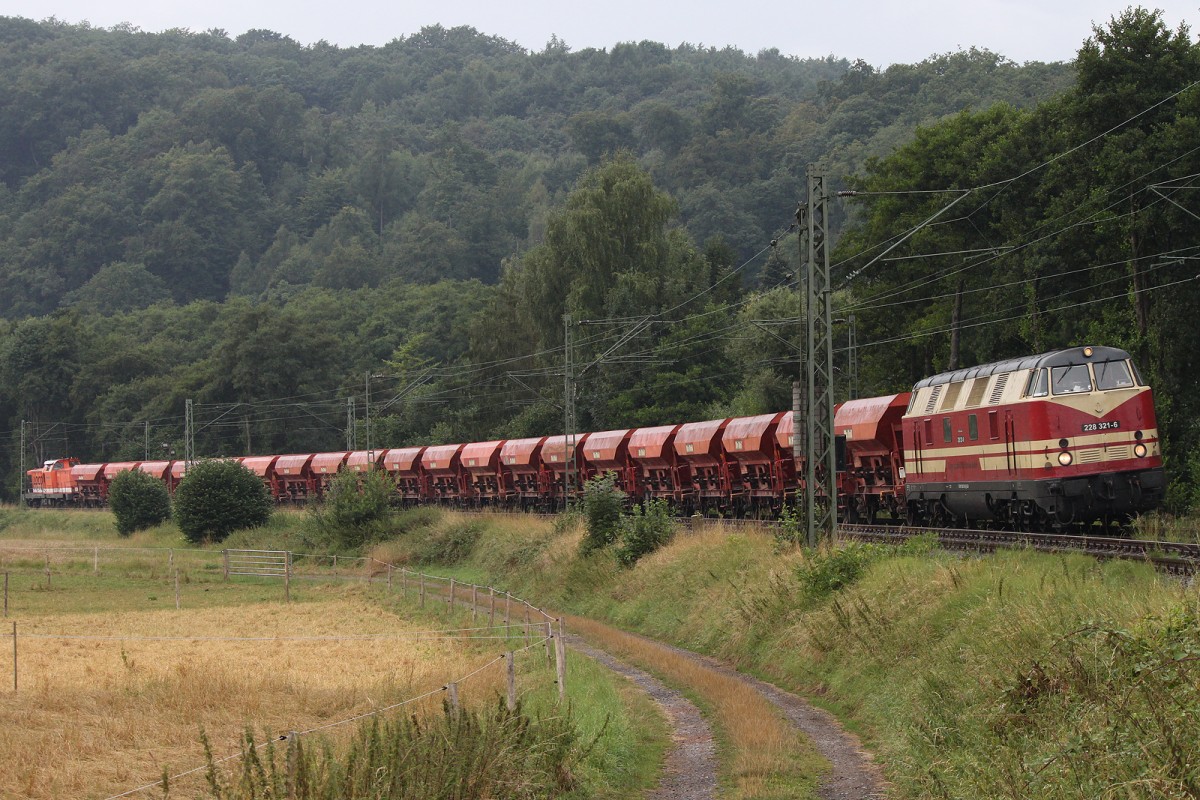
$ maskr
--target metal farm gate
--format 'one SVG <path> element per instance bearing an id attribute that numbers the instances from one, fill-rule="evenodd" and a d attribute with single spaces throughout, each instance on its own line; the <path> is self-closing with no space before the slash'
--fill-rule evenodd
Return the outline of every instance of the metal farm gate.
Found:
<path id="1" fill-rule="evenodd" d="M 291 555 L 289 551 L 251 550 L 237 550 L 227 549 L 223 551 L 224 557 L 224 576 L 227 581 L 231 575 L 276 578 L 283 578 L 286 598 L 290 602 Z"/>

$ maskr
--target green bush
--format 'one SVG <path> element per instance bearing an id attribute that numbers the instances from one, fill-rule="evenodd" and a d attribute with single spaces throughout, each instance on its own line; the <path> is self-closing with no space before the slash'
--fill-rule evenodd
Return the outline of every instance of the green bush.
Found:
<path id="1" fill-rule="evenodd" d="M 235 530 L 260 526 L 268 521 L 274 508 L 263 481 L 247 468 L 236 462 L 225 460 L 212 460 L 194 463 L 184 476 L 176 490 L 174 512 L 175 519 L 186 538 L 193 542 L 220 542 Z"/>
<path id="2" fill-rule="evenodd" d="M 775 532 L 775 543 L 777 552 L 795 548 L 803 544 L 806 534 L 806 518 L 798 506 L 785 503 L 780 510 L 778 520 L 778 525 Z"/>
<path id="3" fill-rule="evenodd" d="M 625 494 L 615 487 L 615 477 L 610 473 L 589 480 L 585 485 L 583 499 L 583 512 L 586 528 L 585 535 L 581 543 L 581 554 L 586 555 L 594 551 L 602 549 L 616 542 L 619 537 L 625 498 Z"/>
<path id="4" fill-rule="evenodd" d="M 335 476 L 325 494 L 323 503 L 312 506 L 309 512 L 319 531 L 329 540 L 346 547 L 359 547 L 369 542 L 383 537 L 393 514 L 391 503 L 395 496 L 395 484 L 390 474 L 382 470 L 372 470 L 364 473 L 342 471 Z"/>
<path id="5" fill-rule="evenodd" d="M 471 555 L 483 532 L 483 524 L 477 521 L 451 525 L 444 530 L 433 530 L 415 547 L 414 558 L 418 563 L 427 564 L 454 565 L 462 563 Z"/>
<path id="6" fill-rule="evenodd" d="M 171 514 L 169 494 L 164 482 L 138 470 L 121 471 L 109 485 L 108 501 L 110 509 L 114 515 L 118 532 L 121 536 L 130 536 L 133 532 L 155 526 L 168 520 Z"/>
<path id="7" fill-rule="evenodd" d="M 645 502 L 643 506 L 635 506 L 629 514 L 621 519 L 621 543 L 617 551 L 618 561 L 625 566 L 633 566 L 640 558 L 657 550 L 668 543 L 674 534 L 674 522 L 670 514 L 670 509 L 666 501 L 661 499 L 653 499 Z"/>
<path id="8" fill-rule="evenodd" d="M 841 547 L 835 547 L 825 550 L 805 550 L 806 559 L 797 568 L 797 576 L 804 595 L 812 602 L 829 596 L 856 581 L 863 573 L 869 563 L 885 551 L 871 544 L 850 543 Z"/>

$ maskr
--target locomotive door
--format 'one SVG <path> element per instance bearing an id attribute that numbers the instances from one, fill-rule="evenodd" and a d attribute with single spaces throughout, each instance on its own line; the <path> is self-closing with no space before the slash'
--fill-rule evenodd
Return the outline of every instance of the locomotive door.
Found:
<path id="1" fill-rule="evenodd" d="M 1019 471 L 1019 467 L 1016 449 L 1015 424 L 1011 411 L 1007 410 L 1004 413 L 1004 421 L 1003 430 L 1005 447 L 1006 465 L 1009 476 L 1016 476 Z"/>
<path id="2" fill-rule="evenodd" d="M 921 421 L 914 421 L 910 443 L 912 456 L 911 463 L 906 459 L 905 467 L 907 474 L 922 474 L 924 471 L 922 448 L 923 441 L 921 433 Z M 902 448 L 900 452 L 904 452 Z"/>

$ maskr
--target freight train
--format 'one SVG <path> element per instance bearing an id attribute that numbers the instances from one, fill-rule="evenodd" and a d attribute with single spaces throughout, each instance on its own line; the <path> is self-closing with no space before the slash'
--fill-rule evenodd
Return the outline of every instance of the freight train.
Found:
<path id="1" fill-rule="evenodd" d="M 1164 475 L 1152 394 L 1126 351 L 1110 347 L 1084 346 L 943 373 L 919 381 L 910 392 L 844 402 L 835 408 L 838 463 L 836 481 L 839 518 L 850 522 L 887 519 L 912 524 L 947 526 L 993 525 L 1024 530 L 1060 529 L 1096 523 L 1120 525 L 1162 503 Z M 793 413 L 778 413 L 631 429 L 460 444 L 322 453 L 248 456 L 237 459 L 262 480 L 276 502 L 298 504 L 319 500 L 338 471 L 385 470 L 395 481 L 397 503 L 549 510 L 563 507 L 590 478 L 608 474 L 632 502 L 662 498 L 681 513 L 768 517 L 803 495 L 804 464 L 794 457 Z M 173 491 L 186 470 L 182 460 L 81 464 L 70 458 L 53 460 L 28 473 L 24 498 L 32 505 L 103 506 L 110 482 L 120 471 L 138 469 L 160 479 Z"/>

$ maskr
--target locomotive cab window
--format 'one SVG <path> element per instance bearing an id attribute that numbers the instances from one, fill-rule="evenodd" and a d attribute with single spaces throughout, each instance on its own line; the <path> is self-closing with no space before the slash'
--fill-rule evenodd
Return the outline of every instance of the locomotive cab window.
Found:
<path id="1" fill-rule="evenodd" d="M 1090 373 L 1086 365 L 1070 365 L 1072 366 L 1051 367 L 1051 380 L 1054 395 L 1063 395 L 1077 393 L 1090 392 L 1092 388 Z"/>
<path id="2" fill-rule="evenodd" d="M 1026 396 L 1031 397 L 1046 397 L 1049 393 L 1046 369 L 1035 369 L 1031 375 L 1026 392 Z"/>
<path id="3" fill-rule="evenodd" d="M 1128 364 L 1124 361 L 1109 361 L 1094 364 L 1097 388 L 1102 391 L 1124 388 L 1134 387 L 1134 381 L 1129 369 Z"/>
<path id="4" fill-rule="evenodd" d="M 1132 375 L 1138 386 L 1145 386 L 1147 385 L 1140 374 L 1139 370 L 1133 362 L 1129 360 L 1128 364 L 1132 372 Z"/>

